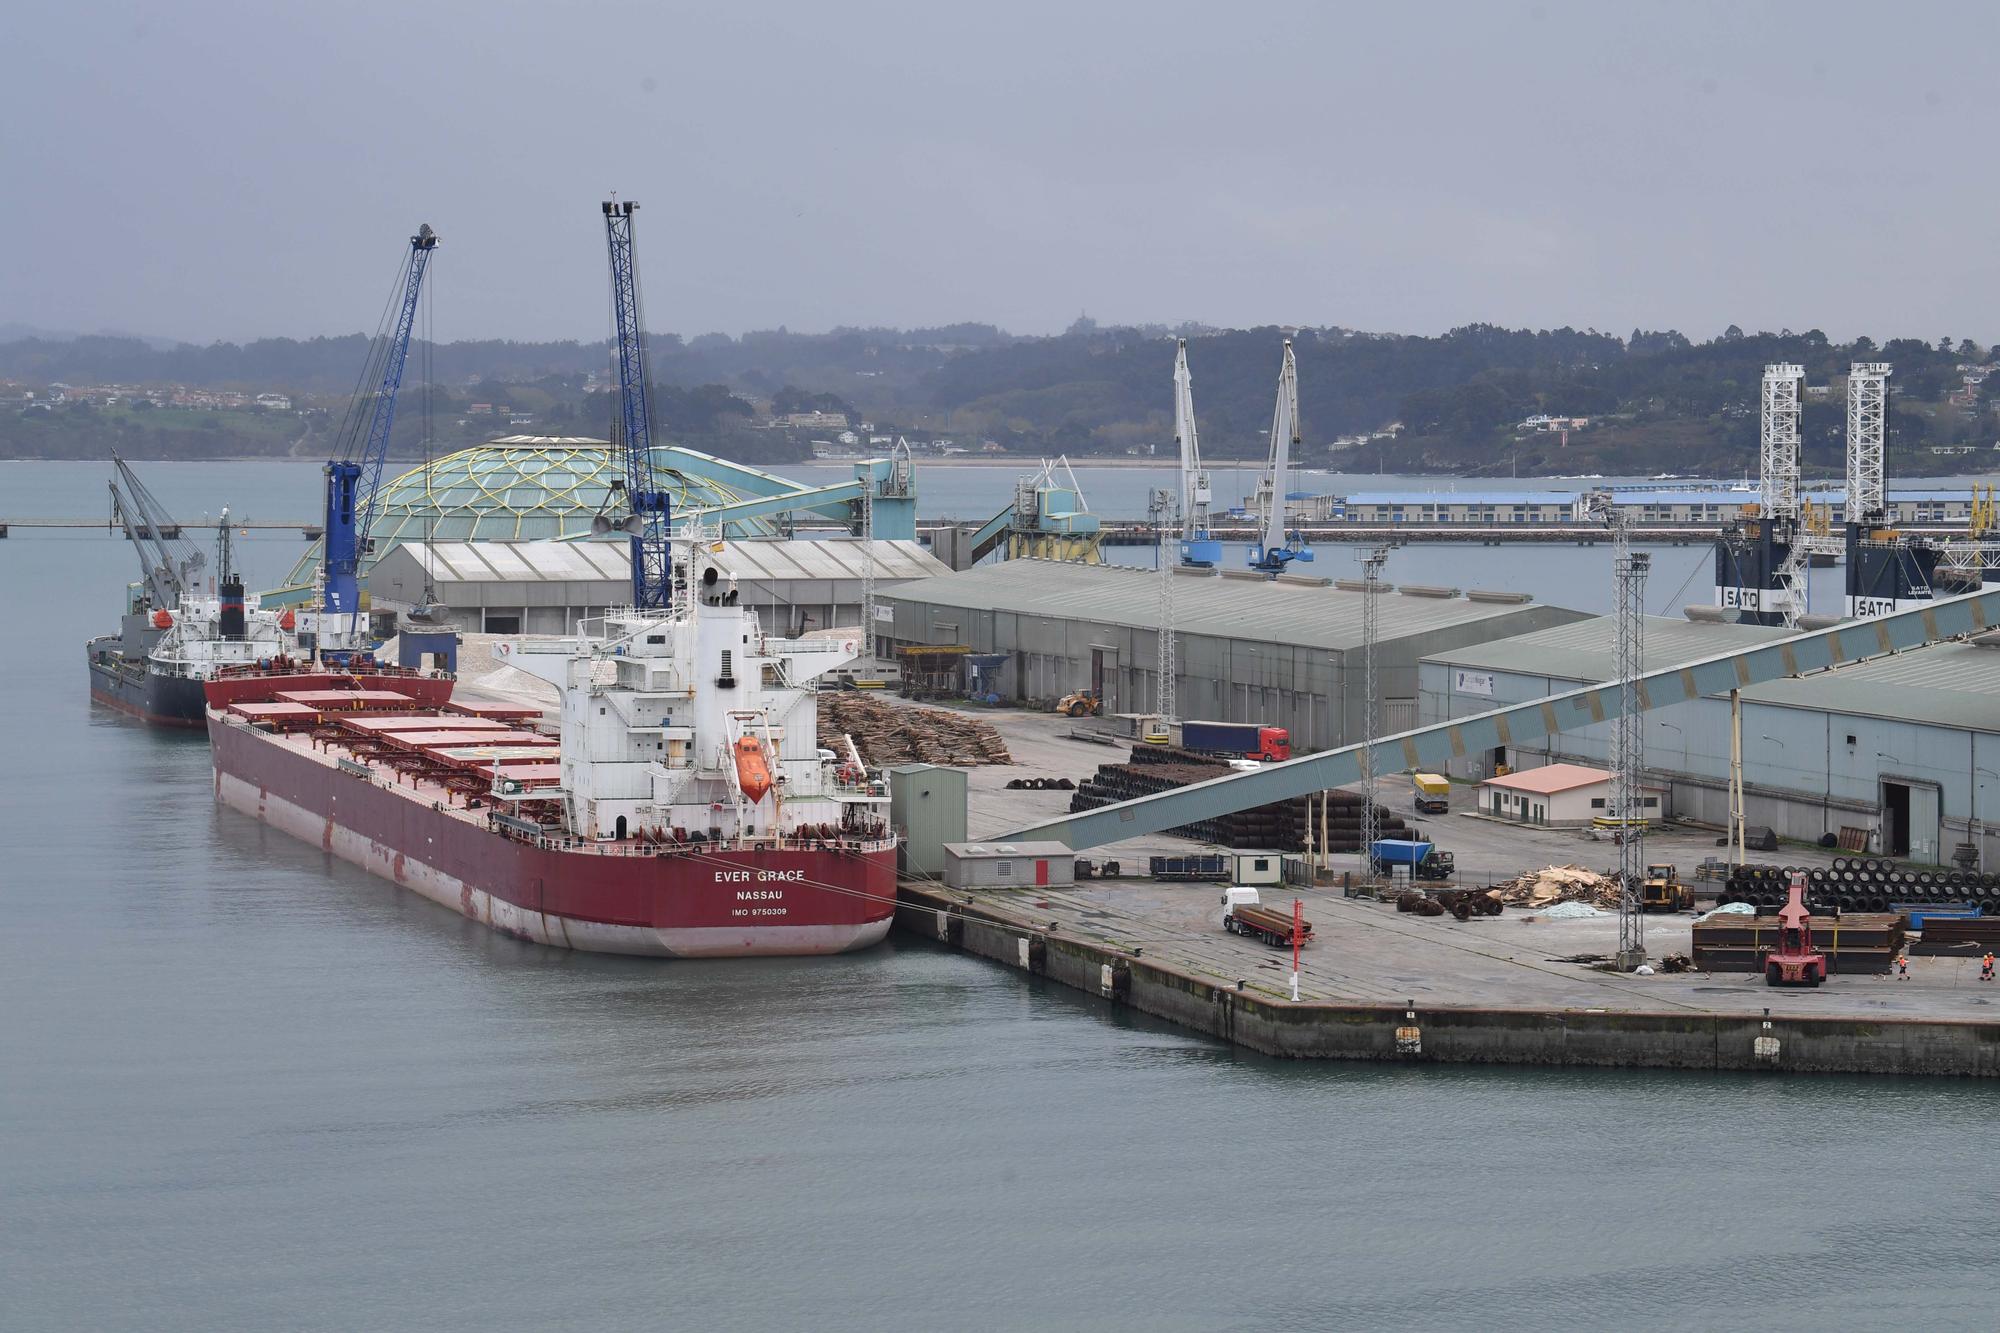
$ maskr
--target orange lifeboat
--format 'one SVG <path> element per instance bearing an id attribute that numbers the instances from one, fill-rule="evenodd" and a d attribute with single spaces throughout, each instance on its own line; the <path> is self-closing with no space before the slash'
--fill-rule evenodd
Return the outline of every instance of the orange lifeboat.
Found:
<path id="1" fill-rule="evenodd" d="M 152 617 L 152 623 L 155 628 L 162 629 L 170 628 L 173 623 L 172 613 L 163 608 L 154 610 Z"/>
<path id="2" fill-rule="evenodd" d="M 735 746 L 735 758 L 739 787 L 747 799 L 753 804 L 759 803 L 772 787 L 772 779 L 762 746 L 756 738 L 746 736 L 739 739 Z"/>
<path id="3" fill-rule="evenodd" d="M 284 611 L 279 620 L 280 628 L 284 631 L 289 632 L 295 629 L 296 623 L 296 618 L 293 611 L 289 608 Z"/>

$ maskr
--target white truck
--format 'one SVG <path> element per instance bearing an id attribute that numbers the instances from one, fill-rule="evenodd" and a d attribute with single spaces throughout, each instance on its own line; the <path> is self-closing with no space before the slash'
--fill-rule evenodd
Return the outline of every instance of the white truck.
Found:
<path id="1" fill-rule="evenodd" d="M 1223 925 L 1231 932 L 1259 939 L 1269 945 L 1287 947 L 1291 946 L 1294 921 L 1290 911 L 1279 911 L 1262 906 L 1258 888 L 1242 885 L 1233 885 L 1225 889 L 1222 900 L 1225 910 Z M 1312 938 L 1312 924 L 1302 919 L 1298 923 L 1301 943 Z"/>

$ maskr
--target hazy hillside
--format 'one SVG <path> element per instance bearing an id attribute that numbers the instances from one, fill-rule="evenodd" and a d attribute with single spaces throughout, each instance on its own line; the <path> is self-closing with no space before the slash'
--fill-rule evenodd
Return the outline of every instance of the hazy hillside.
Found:
<path id="1" fill-rule="evenodd" d="M 1757 384 L 1766 361 L 1797 361 L 1820 388 L 1806 406 L 1807 463 L 1837 469 L 1843 428 L 1840 382 L 1851 359 L 1892 361 L 1892 451 L 1903 474 L 1982 467 L 1997 434 L 1987 385 L 1966 388 L 1966 368 L 1984 365 L 1985 349 L 1965 339 L 1830 342 L 1818 331 L 1724 335 L 1698 343 L 1678 333 L 1510 329 L 1476 324 L 1436 337 L 1364 334 L 1342 329 L 1187 330 L 1203 450 L 1216 458 L 1262 455 L 1283 337 L 1295 339 L 1307 457 L 1328 462 L 1339 440 L 1401 428 L 1365 444 L 1365 466 L 1460 473 L 1736 471 L 1755 467 Z M 1174 330 L 1102 326 L 1082 320 L 1059 337 L 1019 338 L 987 325 L 654 338 L 652 363 L 667 437 L 767 462 L 802 456 L 810 443 L 799 434 L 751 429 L 768 414 L 820 406 L 920 440 L 949 437 L 965 448 L 992 441 L 1015 453 L 1121 454 L 1169 449 Z M 187 385 L 249 393 L 277 391 L 336 418 L 366 353 L 366 339 L 354 336 L 162 347 L 120 337 L 30 338 L 0 343 L 0 378 L 28 388 L 58 384 Z M 602 392 L 609 353 L 605 344 L 473 341 L 412 350 L 413 378 L 429 365 L 435 437 L 459 443 L 493 433 L 511 413 L 547 433 L 603 433 L 610 407 Z M 214 419 L 199 428 L 113 413 L 82 420 L 0 404 L 0 453 L 86 457 L 119 443 L 142 457 L 218 448 L 262 453 L 324 450 L 323 429 L 308 414 L 286 425 Z M 1521 428 L 1535 414 L 1588 420 L 1567 435 Z M 412 448 L 417 419 L 407 410 L 398 424 L 399 447 Z M 1971 445 L 1980 461 L 1935 450 Z"/>

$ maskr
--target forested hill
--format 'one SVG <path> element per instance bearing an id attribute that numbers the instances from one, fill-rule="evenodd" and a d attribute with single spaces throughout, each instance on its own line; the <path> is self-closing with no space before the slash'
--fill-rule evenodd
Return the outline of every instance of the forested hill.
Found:
<path id="1" fill-rule="evenodd" d="M 918 330 L 875 329 L 654 337 L 652 365 L 666 404 L 687 408 L 665 423 L 706 446 L 741 439 L 752 420 L 810 405 L 844 411 L 878 429 L 975 448 L 989 441 L 1018 454 L 1122 455 L 1171 450 L 1171 374 L 1176 333 L 1188 335 L 1203 453 L 1218 458 L 1262 455 L 1283 337 L 1296 342 L 1306 458 L 1345 467 L 1490 475 L 1598 472 L 1735 472 L 1755 469 L 1758 384 L 1767 361 L 1802 363 L 1810 390 L 1805 412 L 1807 466 L 1838 470 L 1842 453 L 1844 374 L 1854 359 L 1892 362 L 1891 469 L 1900 473 L 1984 470 L 1997 434 L 1993 396 L 2000 378 L 1968 388 L 1989 355 L 1967 339 L 1831 342 L 1819 331 L 1745 334 L 1735 328 L 1701 343 L 1674 332 L 1523 331 L 1477 324 L 1434 337 L 1367 334 L 1334 328 L 1232 330 L 1102 327 L 1083 319 L 1061 336 L 1022 338 L 979 323 Z M 30 387 L 58 383 L 180 384 L 336 401 L 351 389 L 366 343 L 360 336 L 163 347 L 132 338 L 27 339 L 0 344 L 0 378 Z M 457 399 L 529 401 L 541 427 L 588 431 L 604 413 L 584 388 L 608 366 L 605 344 L 475 341 L 429 348 L 429 373 Z M 1587 420 L 1567 433 L 1522 427 L 1535 415 Z"/>

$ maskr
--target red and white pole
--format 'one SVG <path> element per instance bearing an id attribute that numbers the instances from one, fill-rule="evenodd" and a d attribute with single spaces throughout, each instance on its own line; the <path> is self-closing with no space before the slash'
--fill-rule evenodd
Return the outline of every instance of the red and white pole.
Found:
<path id="1" fill-rule="evenodd" d="M 1296 1003 L 1300 998 L 1300 954 L 1302 939 L 1302 901 L 1295 897 L 1294 904 L 1294 918 L 1292 928 L 1292 948 L 1291 999 Z"/>

